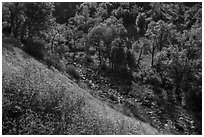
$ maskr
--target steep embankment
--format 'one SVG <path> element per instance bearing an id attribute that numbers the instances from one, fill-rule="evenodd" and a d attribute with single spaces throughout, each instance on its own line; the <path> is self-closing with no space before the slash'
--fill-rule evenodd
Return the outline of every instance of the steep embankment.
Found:
<path id="1" fill-rule="evenodd" d="M 82 89 L 76 84 L 58 71 L 49 69 L 43 64 L 28 55 L 18 48 L 13 48 L 8 42 L 7 44 L 3 42 L 2 47 L 3 47 L 2 52 L 3 52 L 2 59 L 2 76 L 3 74 L 2 83 L 2 89 L 3 100 L 2 104 L 3 114 L 3 134 L 160 134 L 156 129 L 147 124 L 124 115 L 112 109 L 102 102 L 96 99 L 87 92 Z"/>

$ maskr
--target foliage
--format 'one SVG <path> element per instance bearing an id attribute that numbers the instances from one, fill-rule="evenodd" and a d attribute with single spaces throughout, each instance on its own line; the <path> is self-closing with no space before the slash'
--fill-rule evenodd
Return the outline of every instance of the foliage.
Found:
<path id="1" fill-rule="evenodd" d="M 157 22 L 152 21 L 152 22 L 148 24 L 148 28 L 145 34 L 146 37 L 144 37 L 140 38 L 138 42 L 135 43 L 134 49 L 138 52 L 140 51 L 140 54 L 142 51 L 145 55 L 146 54 L 150 53 L 151 55 L 151 66 L 155 65 L 154 64 L 154 59 L 157 52 L 158 51 L 162 51 L 162 48 L 169 45 L 170 44 L 174 43 L 176 44 L 179 42 L 175 39 L 178 37 L 178 34 L 176 30 L 175 29 L 175 25 L 171 24 L 172 23 L 168 24 L 161 20 L 160 20 Z"/>
<path id="2" fill-rule="evenodd" d="M 90 65 L 94 63 L 93 58 L 91 56 L 87 55 L 86 54 L 83 60 L 83 61 L 86 65 Z"/>
<path id="3" fill-rule="evenodd" d="M 75 67 L 72 65 L 68 65 L 66 69 L 66 73 L 68 73 L 70 75 L 79 82 L 81 78 L 80 74 L 77 70 L 76 67 Z"/>
<path id="4" fill-rule="evenodd" d="M 121 46 L 123 46 L 123 42 L 120 38 L 116 38 L 113 42 L 112 40 L 111 46 L 112 44 L 111 53 L 111 60 L 114 65 L 123 66 L 121 65 L 126 65 L 126 56 L 124 48 Z"/>
<path id="5" fill-rule="evenodd" d="M 160 20 L 157 22 L 152 22 L 148 25 L 148 29 L 146 33 L 146 36 L 150 38 L 151 38 L 153 35 L 155 39 L 154 40 L 157 47 L 160 52 L 164 46 L 165 47 L 167 45 L 172 44 L 172 42 L 175 38 L 176 37 L 175 32 L 176 32 L 175 27 L 176 26 L 171 23 L 170 24 L 163 22 L 165 21 Z"/>
<path id="6" fill-rule="evenodd" d="M 23 42 L 24 44 L 24 48 L 23 46 L 24 51 L 28 53 L 34 57 L 38 59 L 43 60 L 44 58 L 45 49 L 47 42 L 43 41 L 44 40 L 32 39 L 27 39 L 29 40 L 24 40 Z"/>
<path id="7" fill-rule="evenodd" d="M 146 31 L 146 20 L 145 19 L 146 17 L 145 13 L 139 13 L 136 19 L 135 23 L 137 30 L 140 35 L 140 36 L 144 36 L 144 35 Z"/>
<path id="8" fill-rule="evenodd" d="M 68 34 L 66 32 L 66 26 L 63 24 L 58 24 L 55 22 L 53 22 L 49 29 L 47 31 L 43 31 L 40 35 L 40 37 L 49 43 L 46 47 L 46 49 L 47 53 L 52 54 L 57 54 L 59 55 L 59 59 L 63 58 L 64 54 L 68 52 L 68 48 L 65 44 L 67 41 Z"/>
<path id="9" fill-rule="evenodd" d="M 121 93 L 124 97 L 128 96 L 130 90 L 135 88 L 131 83 L 135 82 L 141 86 L 147 86 L 151 88 L 151 96 L 158 99 L 148 103 L 147 107 L 152 107 L 153 103 L 162 104 L 164 108 L 164 114 L 169 113 L 169 103 L 172 103 L 173 109 L 177 105 L 191 112 L 197 117 L 201 118 L 202 96 L 202 33 L 202 3 L 186 3 L 174 2 L 176 3 L 150 2 L 141 3 L 135 2 L 105 2 L 63 3 L 33 2 L 29 3 L 17 2 L 2 2 L 2 30 L 3 34 L 4 50 L 16 51 L 14 46 L 22 47 L 28 53 L 45 63 L 50 69 L 54 67 L 67 76 L 71 75 L 75 79 L 83 85 L 91 78 L 91 84 L 106 82 L 101 88 L 110 88 L 117 89 L 116 93 Z M 24 117 L 36 124 L 38 128 L 23 124 L 22 127 L 26 129 L 31 129 L 35 128 L 40 131 L 44 130 L 40 114 L 33 110 L 29 110 Z M 25 134 L 38 133 L 33 129 L 32 132 L 25 131 Z M 21 41 L 21 43 L 16 44 L 12 41 L 13 37 L 17 41 Z M 135 101 L 138 96 L 130 97 L 130 98 Z M 100 73 L 104 75 L 102 79 L 99 77 Z M 81 74 L 85 68 L 85 76 Z M 143 103 L 148 100 L 145 97 Z M 176 121 L 174 115 L 172 120 Z M 10 107 L 17 111 L 15 107 Z M 21 118 L 20 122 L 25 122 Z M 173 124 L 172 128 L 177 126 Z M 188 131 L 181 131 L 186 133 Z M 7 113 L 6 109 L 3 110 Z"/>
<path id="10" fill-rule="evenodd" d="M 48 68 L 52 68 L 53 67 L 57 69 L 57 70 L 61 72 L 65 72 L 66 70 L 66 63 L 65 59 L 60 59 L 60 57 L 56 54 L 51 54 L 51 56 L 48 52 L 46 55 L 45 53 L 45 56 L 43 60 L 48 67 Z"/>
<path id="11" fill-rule="evenodd" d="M 52 21 L 52 13 L 54 8 L 52 3 L 18 3 L 20 2 L 13 3 L 5 2 L 4 4 L 3 2 L 4 20 L 8 22 L 10 27 L 11 27 L 11 31 L 15 38 L 24 39 L 31 38 L 34 36 L 39 34 L 39 32 L 47 29 Z"/>
<path id="12" fill-rule="evenodd" d="M 23 10 L 24 3 L 11 3 L 13 2 L 9 3 L 5 2 L 6 3 L 2 3 L 2 7 L 3 17 L 2 16 L 3 21 L 8 23 L 11 30 L 11 34 L 12 32 L 15 38 L 16 37 L 17 39 L 18 34 L 20 31 L 21 26 L 22 26 L 24 21 Z"/>
<path id="13" fill-rule="evenodd" d="M 62 3 L 60 2 L 56 2 L 54 3 L 55 9 L 53 13 L 53 15 L 56 19 L 56 22 L 60 24 L 62 24 L 66 23 L 68 18 L 73 17 L 75 15 L 75 11 L 76 7 L 79 3 L 80 2 L 72 2 L 68 3 L 66 2 Z"/>
<path id="14" fill-rule="evenodd" d="M 109 59 L 109 61 L 111 57 L 110 53 L 111 49 L 111 42 L 117 37 L 122 37 L 126 32 L 126 30 L 122 24 L 122 22 L 121 21 L 116 19 L 116 18 L 112 16 L 106 20 L 104 20 L 104 22 L 92 28 L 88 34 L 88 39 L 90 44 L 94 46 L 99 55 L 98 54 L 99 58 L 100 64 L 102 64 L 102 59 Z"/>
<path id="15" fill-rule="evenodd" d="M 195 89 L 194 85 L 196 84 L 198 94 L 200 94 L 201 90 L 197 84 L 201 82 L 201 58 L 200 54 L 201 48 L 201 42 L 200 38 L 201 34 L 200 28 L 196 28 L 198 29 L 193 29 L 188 32 L 184 32 L 183 36 L 186 38 L 185 44 L 183 46 L 173 45 L 172 45 L 161 52 L 158 53 L 156 66 L 157 70 L 163 78 L 164 77 L 168 77 L 173 80 L 174 86 L 174 91 L 177 97 L 177 99 L 181 104 L 181 95 L 184 91 L 184 94 L 192 94 L 189 92 L 195 92 L 194 87 Z M 190 34 L 190 39 L 188 34 L 186 37 L 186 33 Z M 191 83 L 191 86 L 189 86 L 189 83 Z"/>

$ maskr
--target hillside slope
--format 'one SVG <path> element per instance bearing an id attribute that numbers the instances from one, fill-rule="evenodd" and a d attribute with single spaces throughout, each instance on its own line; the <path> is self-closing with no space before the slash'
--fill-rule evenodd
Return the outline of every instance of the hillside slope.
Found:
<path id="1" fill-rule="evenodd" d="M 28 55 L 18 48 L 13 48 L 10 43 L 3 43 L 2 44 L 2 94 L 3 98 L 2 105 L 2 122 L 3 120 L 2 128 L 3 134 L 160 134 L 157 130 L 148 124 L 132 118 L 125 116 L 109 107 L 104 103 L 96 99 L 87 92 L 82 89 L 76 84 L 58 71 L 49 69 L 44 65 Z"/>

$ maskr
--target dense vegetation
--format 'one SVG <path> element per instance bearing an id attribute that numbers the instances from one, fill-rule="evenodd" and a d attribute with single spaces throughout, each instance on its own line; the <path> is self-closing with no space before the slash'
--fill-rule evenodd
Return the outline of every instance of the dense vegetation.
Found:
<path id="1" fill-rule="evenodd" d="M 149 123 L 153 126 L 162 131 L 167 131 L 174 134 L 201 134 L 202 130 L 202 34 L 202 3 L 146 3 L 129 2 L 97 3 L 93 2 L 83 3 L 10 3 L 6 2 L 2 4 L 2 31 L 5 38 L 11 37 L 22 44 L 16 44 L 22 49 L 37 59 L 45 64 L 51 69 L 56 68 L 65 75 L 70 76 L 82 88 L 89 90 L 92 95 L 102 100 L 106 100 L 114 108 L 119 111 L 119 109 L 115 106 L 119 105 L 129 109 L 130 113 L 124 110 L 122 111 L 125 115 L 136 118 Z M 6 113 L 9 106 L 3 106 L 3 122 L 9 122 L 9 113 Z M 16 131 L 9 132 L 13 129 L 8 129 L 4 127 L 3 134 L 12 134 Z"/>

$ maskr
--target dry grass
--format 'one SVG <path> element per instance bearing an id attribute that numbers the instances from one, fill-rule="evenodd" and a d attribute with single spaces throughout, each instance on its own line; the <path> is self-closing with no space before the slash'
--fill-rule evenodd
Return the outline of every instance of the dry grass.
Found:
<path id="1" fill-rule="evenodd" d="M 3 74 L 2 83 L 3 90 L 2 93 L 3 97 L 2 106 L 2 122 L 3 120 L 2 128 L 3 134 L 104 134 L 160 134 L 157 130 L 149 125 L 142 122 L 126 116 L 110 108 L 79 87 L 69 79 L 63 75 L 58 71 L 51 71 L 42 64 L 31 58 L 25 58 L 21 50 L 16 48 L 12 51 L 3 48 L 2 70 L 3 68 L 2 76 Z"/>

